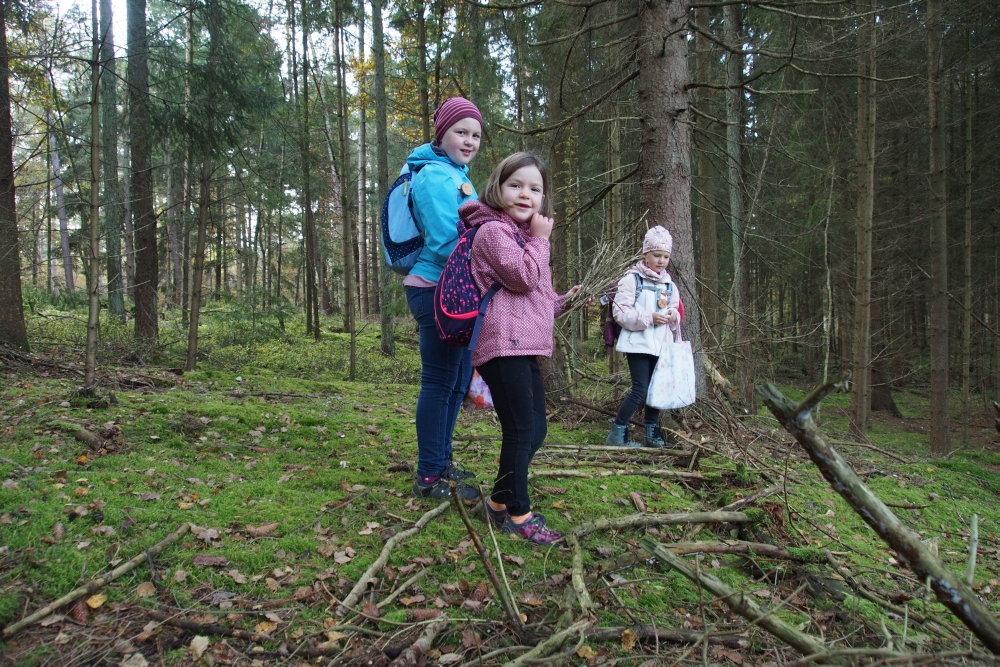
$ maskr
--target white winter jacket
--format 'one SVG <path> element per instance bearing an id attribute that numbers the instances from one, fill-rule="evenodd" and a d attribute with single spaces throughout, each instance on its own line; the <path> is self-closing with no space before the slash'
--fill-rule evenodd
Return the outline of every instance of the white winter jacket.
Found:
<path id="1" fill-rule="evenodd" d="M 665 314 L 671 309 L 677 310 L 679 303 L 679 293 L 666 270 L 657 275 L 640 260 L 635 266 L 631 267 L 618 284 L 612 310 L 615 321 L 623 328 L 616 343 L 616 350 L 623 353 L 640 353 L 656 356 L 660 354 L 661 346 L 668 329 L 667 325 L 653 326 L 652 313 L 657 312 Z"/>

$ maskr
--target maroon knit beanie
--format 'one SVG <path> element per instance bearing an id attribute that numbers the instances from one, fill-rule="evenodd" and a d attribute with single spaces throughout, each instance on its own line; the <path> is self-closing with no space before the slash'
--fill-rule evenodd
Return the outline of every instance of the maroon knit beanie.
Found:
<path id="1" fill-rule="evenodd" d="M 470 101 L 461 97 L 453 97 L 444 101 L 434 112 L 433 121 L 435 142 L 439 144 L 446 131 L 453 125 L 462 119 L 471 118 L 476 120 L 482 125 L 482 116 L 478 108 Z"/>

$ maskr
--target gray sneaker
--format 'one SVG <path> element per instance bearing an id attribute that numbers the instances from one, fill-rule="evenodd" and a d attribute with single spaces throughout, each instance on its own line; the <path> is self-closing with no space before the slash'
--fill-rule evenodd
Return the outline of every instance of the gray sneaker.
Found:
<path id="1" fill-rule="evenodd" d="M 411 494 L 414 497 L 438 499 L 446 499 L 451 497 L 452 493 L 449 481 L 442 476 L 435 481 L 429 484 L 424 484 L 419 474 L 415 476 Z M 465 502 L 472 502 L 480 498 L 480 492 L 476 487 L 463 483 L 457 482 L 456 486 L 459 499 Z"/>

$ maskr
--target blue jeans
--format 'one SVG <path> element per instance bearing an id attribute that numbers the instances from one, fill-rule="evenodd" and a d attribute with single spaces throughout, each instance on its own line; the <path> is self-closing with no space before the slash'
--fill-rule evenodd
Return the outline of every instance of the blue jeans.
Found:
<path id="1" fill-rule="evenodd" d="M 405 293 L 410 310 L 418 325 L 421 363 L 421 386 L 416 408 L 416 429 L 418 449 L 417 474 L 427 477 L 439 476 L 452 457 L 452 437 L 458 414 L 472 376 L 471 353 L 467 347 L 446 346 L 439 338 L 433 312 L 434 288 L 405 287 Z"/>

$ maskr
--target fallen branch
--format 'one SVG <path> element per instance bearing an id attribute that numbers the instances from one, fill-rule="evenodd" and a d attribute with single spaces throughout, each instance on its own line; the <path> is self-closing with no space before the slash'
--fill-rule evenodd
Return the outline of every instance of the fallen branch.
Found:
<path id="1" fill-rule="evenodd" d="M 588 618 L 577 622 L 567 628 L 552 635 L 538 644 L 531 650 L 512 661 L 507 663 L 507 667 L 523 667 L 530 664 L 539 659 L 544 658 L 556 652 L 570 638 L 576 635 L 584 635 L 591 624 Z"/>
<path id="2" fill-rule="evenodd" d="M 827 647 L 818 639 L 795 629 L 769 612 L 764 611 L 752 601 L 745 597 L 743 593 L 732 589 L 715 577 L 706 573 L 697 573 L 679 557 L 663 546 L 645 537 L 641 541 L 641 546 L 662 561 L 695 583 L 709 591 L 716 596 L 734 612 L 781 640 L 804 655 L 826 654 Z"/>
<path id="3" fill-rule="evenodd" d="M 596 642 L 620 641 L 623 632 L 627 629 L 633 631 L 638 642 L 655 640 L 681 644 L 694 644 L 705 638 L 705 633 L 686 630 L 681 630 L 666 628 L 654 628 L 643 626 L 629 628 L 621 627 L 605 627 L 593 628 L 586 633 L 587 639 Z M 739 634 L 734 632 L 720 635 L 709 634 L 707 640 L 709 644 L 718 645 L 734 648 L 743 648 Z"/>
<path id="4" fill-rule="evenodd" d="M 921 581 L 928 581 L 938 600 L 947 607 L 995 654 L 1000 654 L 1000 623 L 966 584 L 940 561 L 922 542 L 919 535 L 901 523 L 895 515 L 864 483 L 839 453 L 827 443 L 815 422 L 808 415 L 820 398 L 835 390 L 837 384 L 828 383 L 811 392 L 812 404 L 803 401 L 803 405 L 795 406 L 772 385 L 765 383 L 757 387 L 758 394 L 778 420 L 801 444 L 827 481 L 903 560 Z"/>
<path id="5" fill-rule="evenodd" d="M 205 624 L 181 619 L 158 611 L 147 609 L 141 609 L 146 615 L 162 623 L 200 635 L 213 636 L 228 636 L 259 644 L 271 641 L 271 637 L 267 635 L 213 624 Z"/>
<path id="6" fill-rule="evenodd" d="M 381 601 L 376 604 L 379 609 L 383 608 L 391 603 L 400 595 L 415 583 L 428 574 L 428 569 L 424 568 L 400 584 L 391 594 Z"/>
<path id="7" fill-rule="evenodd" d="M 179 528 L 162 540 L 116 568 L 109 573 L 74 590 L 19 621 L 4 628 L 2 634 L 3 638 L 9 638 L 22 629 L 49 615 L 57 609 L 84 596 L 92 594 L 123 575 L 133 570 L 150 556 L 156 555 L 175 542 L 190 529 L 190 523 L 184 523 Z"/>
<path id="8" fill-rule="evenodd" d="M 593 604 L 585 583 L 583 573 L 583 561 L 582 548 L 576 535 L 572 533 L 568 533 L 565 537 L 566 543 L 573 551 L 571 570 L 571 583 L 582 612 L 586 617 L 592 613 Z"/>
<path id="9" fill-rule="evenodd" d="M 912 462 L 898 455 L 870 444 L 850 441 L 838 441 L 830 440 L 831 444 L 858 447 L 864 448 L 875 451 L 883 455 L 908 465 L 912 464 Z"/>
<path id="10" fill-rule="evenodd" d="M 578 537 L 582 537 L 593 532 L 605 530 L 639 527 L 692 523 L 747 523 L 753 520 L 742 512 L 720 512 L 696 512 L 669 514 L 661 514 L 641 513 L 615 518 L 603 518 L 581 524 L 571 531 Z"/>
<path id="11" fill-rule="evenodd" d="M 663 546 L 678 555 L 683 555 L 696 553 L 758 556 L 771 559 L 784 560 L 807 563 L 814 562 L 820 558 L 818 551 L 803 550 L 799 553 L 792 552 L 784 547 L 761 543 L 741 541 L 734 542 L 681 542 L 664 544 Z"/>
<path id="12" fill-rule="evenodd" d="M 376 575 L 388 561 L 389 556 L 398 543 L 420 532 L 428 523 L 442 514 L 449 508 L 449 501 L 444 502 L 425 513 L 411 528 L 393 535 L 385 544 L 379 556 L 368 568 L 345 598 L 339 603 L 337 614 L 342 617 L 347 611 L 349 607 L 355 607 L 369 584 Z"/>
<path id="13" fill-rule="evenodd" d="M 586 472 L 578 470 L 553 469 L 549 470 L 538 470 L 529 474 L 528 479 L 543 477 L 571 477 L 587 479 L 623 476 L 639 476 L 678 479 L 703 483 L 710 479 L 704 475 L 697 473 L 663 469 L 657 470 L 631 469 L 617 469 L 594 472 Z"/>
<path id="14" fill-rule="evenodd" d="M 57 421 L 50 422 L 50 426 L 56 427 L 68 433 L 75 439 L 85 444 L 93 451 L 98 451 L 109 443 L 99 436 L 85 429 Z"/>
<path id="15" fill-rule="evenodd" d="M 914 611 L 905 609 L 882 598 L 862 584 L 844 564 L 837 560 L 829 550 L 825 550 L 824 553 L 827 560 L 834 569 L 857 594 L 858 596 L 900 616 L 905 616 L 919 624 L 923 624 L 927 621 L 923 616 Z"/>
<path id="16" fill-rule="evenodd" d="M 932 506 L 929 504 L 899 503 L 886 502 L 885 505 L 888 507 L 911 510 L 918 509 L 916 510 L 923 509 Z"/>
<path id="17" fill-rule="evenodd" d="M 775 485 L 758 491 L 748 496 L 723 507 L 718 511 L 739 511 L 760 499 L 770 496 L 781 491 L 781 486 Z M 690 541 L 699 533 L 705 524 L 696 524 L 684 533 L 684 541 Z"/>
<path id="18" fill-rule="evenodd" d="M 482 562 L 489 578 L 514 629 L 519 634 L 523 632 L 523 625 L 508 596 L 507 591 L 500 583 L 493 565 L 477 531 L 472 524 L 458 495 L 457 485 L 451 481 L 452 499 Z M 481 502 L 485 503 L 489 501 L 484 497 Z"/>
<path id="19" fill-rule="evenodd" d="M 451 620 L 443 614 L 441 617 L 428 624 L 417 640 L 406 649 L 395 659 L 390 663 L 388 667 L 415 667 L 423 662 L 422 658 L 431 648 L 438 634 L 449 626 Z M 443 505 L 447 507 L 447 501 Z"/>

